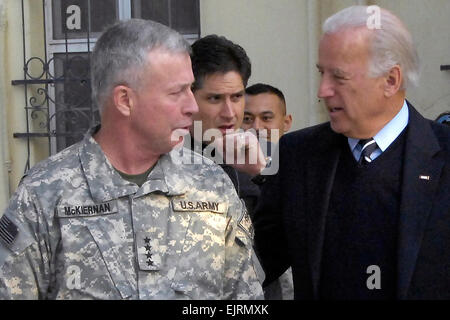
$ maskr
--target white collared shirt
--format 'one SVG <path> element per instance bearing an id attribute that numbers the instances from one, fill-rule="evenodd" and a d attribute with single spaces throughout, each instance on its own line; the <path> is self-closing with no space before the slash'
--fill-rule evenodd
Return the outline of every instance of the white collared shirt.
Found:
<path id="1" fill-rule="evenodd" d="M 375 159 L 385 151 L 395 140 L 405 128 L 407 126 L 409 118 L 409 112 L 407 104 L 405 100 L 403 105 L 401 109 L 394 118 L 385 125 L 373 138 L 379 147 L 369 156 L 373 160 Z M 348 143 L 355 159 L 358 161 L 360 157 L 361 153 L 361 147 L 357 145 L 360 139 L 348 138 Z"/>

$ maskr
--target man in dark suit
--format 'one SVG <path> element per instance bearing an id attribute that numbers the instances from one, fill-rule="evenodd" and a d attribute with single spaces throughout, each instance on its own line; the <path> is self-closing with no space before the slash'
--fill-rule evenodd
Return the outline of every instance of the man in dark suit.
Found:
<path id="1" fill-rule="evenodd" d="M 192 89 L 200 111 L 193 116 L 194 122 L 190 129 L 191 139 L 187 142 L 190 148 L 197 152 L 207 156 L 211 155 L 216 160 L 231 179 L 239 196 L 245 203 L 249 218 L 241 217 L 241 221 L 248 221 L 239 225 L 253 237 L 253 228 L 250 223 L 260 192 L 257 182 L 250 179 L 256 170 L 241 171 L 237 161 L 223 153 L 224 144 L 217 144 L 228 139 L 228 150 L 237 155 L 237 150 L 233 149 L 239 143 L 230 143 L 230 137 L 244 137 L 244 133 L 239 131 L 244 117 L 245 95 L 247 83 L 251 74 L 251 65 L 250 60 L 243 48 L 237 44 L 222 36 L 214 35 L 208 35 L 193 43 L 191 56 L 193 73 L 195 77 Z M 290 272 L 283 274 L 279 281 L 273 281 L 265 291 L 265 299 L 293 299 L 293 293 L 292 276 Z M 259 149 L 254 165 L 257 169 L 266 165 L 263 150 Z M 283 117 L 281 108 L 274 115 L 277 119 Z M 254 138 L 250 141 L 258 142 L 257 137 L 250 132 L 247 137 Z M 271 142 L 265 142 L 266 150 L 271 146 Z M 248 160 L 250 155 L 241 154 Z M 245 143 L 245 139 L 240 139 L 240 143 Z M 261 282 L 264 277 L 261 271 Z M 233 163 L 227 162 L 231 158 Z M 283 94 L 278 92 L 284 98 Z"/>
<path id="2" fill-rule="evenodd" d="M 218 162 L 230 178 L 240 198 L 244 200 L 249 214 L 253 214 L 259 192 L 258 186 L 251 181 L 251 176 L 237 170 L 228 164 L 219 156 L 215 154 L 215 149 L 212 153 L 208 147 L 216 137 L 221 138 L 231 134 L 240 128 L 244 117 L 245 95 L 245 88 L 251 75 L 251 62 L 246 52 L 241 46 L 222 36 L 214 35 L 208 35 L 193 43 L 191 58 L 195 81 L 192 86 L 192 90 L 200 111 L 193 116 L 194 124 L 190 127 L 191 139 L 188 144 L 191 149 L 206 156 L 210 153 L 219 160 Z M 196 128 L 199 124 L 198 133 Z"/>
<path id="3" fill-rule="evenodd" d="M 279 170 L 277 174 L 266 179 L 255 215 L 255 241 L 268 282 L 277 277 L 288 267 L 293 268 L 295 299 L 450 299 L 450 128 L 424 119 L 406 99 L 406 89 L 414 85 L 418 78 L 418 59 L 409 33 L 399 19 L 386 10 L 380 10 L 379 20 L 371 20 L 368 7 L 357 6 L 345 9 L 332 16 L 324 23 L 317 66 L 322 78 L 317 95 L 324 101 L 330 116 L 330 122 L 284 135 L 279 144 Z"/>

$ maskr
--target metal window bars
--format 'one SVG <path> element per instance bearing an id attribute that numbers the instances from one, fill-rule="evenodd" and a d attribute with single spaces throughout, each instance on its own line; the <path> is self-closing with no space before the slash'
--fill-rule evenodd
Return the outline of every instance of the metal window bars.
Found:
<path id="1" fill-rule="evenodd" d="M 31 166 L 30 162 L 31 144 L 34 139 L 47 138 L 49 154 L 55 153 L 82 139 L 85 132 L 100 121 L 98 112 L 91 100 L 90 73 L 90 54 L 95 38 L 99 33 L 99 23 L 111 23 L 100 17 L 111 19 L 112 13 L 108 14 L 105 10 L 115 10 L 116 19 L 126 19 L 135 16 L 141 16 L 140 10 L 143 2 L 127 0 L 117 0 L 116 6 L 112 6 L 110 0 L 104 0 L 105 7 L 101 9 L 102 17 L 92 14 L 91 10 L 98 10 L 102 6 L 98 1 L 90 0 L 76 0 L 72 2 L 67 0 L 42 0 L 43 27 L 44 33 L 43 40 L 44 56 L 27 57 L 27 46 L 30 42 L 25 23 L 25 17 L 24 0 L 21 0 L 23 60 L 23 79 L 12 80 L 12 86 L 23 86 L 25 101 L 24 106 L 26 121 L 26 132 L 15 132 L 12 137 L 27 140 L 27 159 L 24 171 L 29 170 Z M 194 21 L 193 25 L 185 30 L 178 30 L 192 43 L 200 36 L 199 1 L 184 2 L 177 2 L 180 7 L 174 8 L 181 12 L 186 13 L 182 6 L 189 5 L 192 12 L 188 17 Z M 81 5 L 84 9 L 80 11 L 82 20 L 86 22 L 79 30 L 68 30 L 67 21 L 70 21 L 70 14 L 67 10 L 74 3 Z M 156 13 L 146 12 L 144 19 L 153 18 L 158 20 L 159 16 L 152 16 Z M 168 1 L 167 14 L 171 16 L 171 1 Z M 34 0 L 27 2 L 35 4 Z M 180 28 L 185 28 L 181 23 Z"/>
<path id="2" fill-rule="evenodd" d="M 89 60 L 90 56 L 90 22 L 89 15 L 86 21 L 88 21 L 87 34 L 85 41 L 87 45 L 87 51 L 80 54 L 69 52 L 67 30 L 65 34 L 65 52 L 55 53 L 49 60 L 47 50 L 46 17 L 45 4 L 47 0 L 42 0 L 44 36 L 43 43 L 45 50 L 43 58 L 35 56 L 28 58 L 26 50 L 27 46 L 24 5 L 24 0 L 21 0 L 22 20 L 23 67 L 23 79 L 11 81 L 13 86 L 23 86 L 25 102 L 26 132 L 17 132 L 13 134 L 14 138 L 27 139 L 27 159 L 24 172 L 30 169 L 31 140 L 37 138 L 47 138 L 50 154 L 58 151 L 80 140 L 88 128 L 100 122 L 97 110 L 95 110 L 91 100 Z M 87 1 L 88 9 L 86 15 L 90 14 L 90 0 Z"/>

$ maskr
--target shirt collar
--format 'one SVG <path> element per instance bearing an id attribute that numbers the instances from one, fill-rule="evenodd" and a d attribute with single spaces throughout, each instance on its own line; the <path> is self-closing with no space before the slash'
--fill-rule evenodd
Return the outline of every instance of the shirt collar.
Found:
<path id="1" fill-rule="evenodd" d="M 186 193 L 188 187 L 187 187 L 185 175 L 185 169 L 183 165 L 183 159 L 182 155 L 185 150 L 181 150 L 178 148 L 174 148 L 171 152 L 162 155 L 148 176 L 147 180 L 137 192 L 136 197 L 156 191 L 161 191 L 169 196 L 182 195 Z"/>
<path id="2" fill-rule="evenodd" d="M 96 203 L 104 202 L 130 195 L 140 196 L 157 190 L 170 195 L 174 195 L 183 194 L 185 191 L 176 179 L 179 175 L 173 176 L 181 170 L 173 159 L 172 152 L 179 152 L 175 149 L 170 153 L 162 155 L 149 175 L 146 182 L 140 188 L 136 185 L 122 178 L 118 172 L 113 167 L 104 154 L 100 146 L 92 136 L 100 127 L 95 127 L 86 134 L 79 150 L 80 161 L 93 199 Z"/>
<path id="3" fill-rule="evenodd" d="M 407 104 L 405 100 L 401 109 L 394 118 L 385 125 L 373 138 L 383 153 L 389 146 L 400 134 L 408 124 L 409 112 Z M 348 143 L 352 151 L 354 150 L 358 143 L 360 139 L 348 138 Z"/>

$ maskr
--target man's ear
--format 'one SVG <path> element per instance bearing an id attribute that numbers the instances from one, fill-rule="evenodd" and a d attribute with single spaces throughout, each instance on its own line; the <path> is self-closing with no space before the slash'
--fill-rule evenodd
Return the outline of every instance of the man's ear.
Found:
<path id="1" fill-rule="evenodd" d="M 122 85 L 117 85 L 119 86 L 114 87 L 113 92 L 114 105 L 115 107 L 122 115 L 127 117 L 130 116 L 134 101 L 134 93 L 132 89 L 126 86 Z"/>
<path id="2" fill-rule="evenodd" d="M 284 116 L 284 133 L 290 130 L 290 129 L 292 125 L 292 115 L 290 114 Z"/>
<path id="3" fill-rule="evenodd" d="M 399 65 L 395 65 L 395 66 L 391 68 L 385 77 L 384 93 L 386 97 L 391 97 L 401 90 L 403 79 L 403 73 L 401 68 Z"/>

